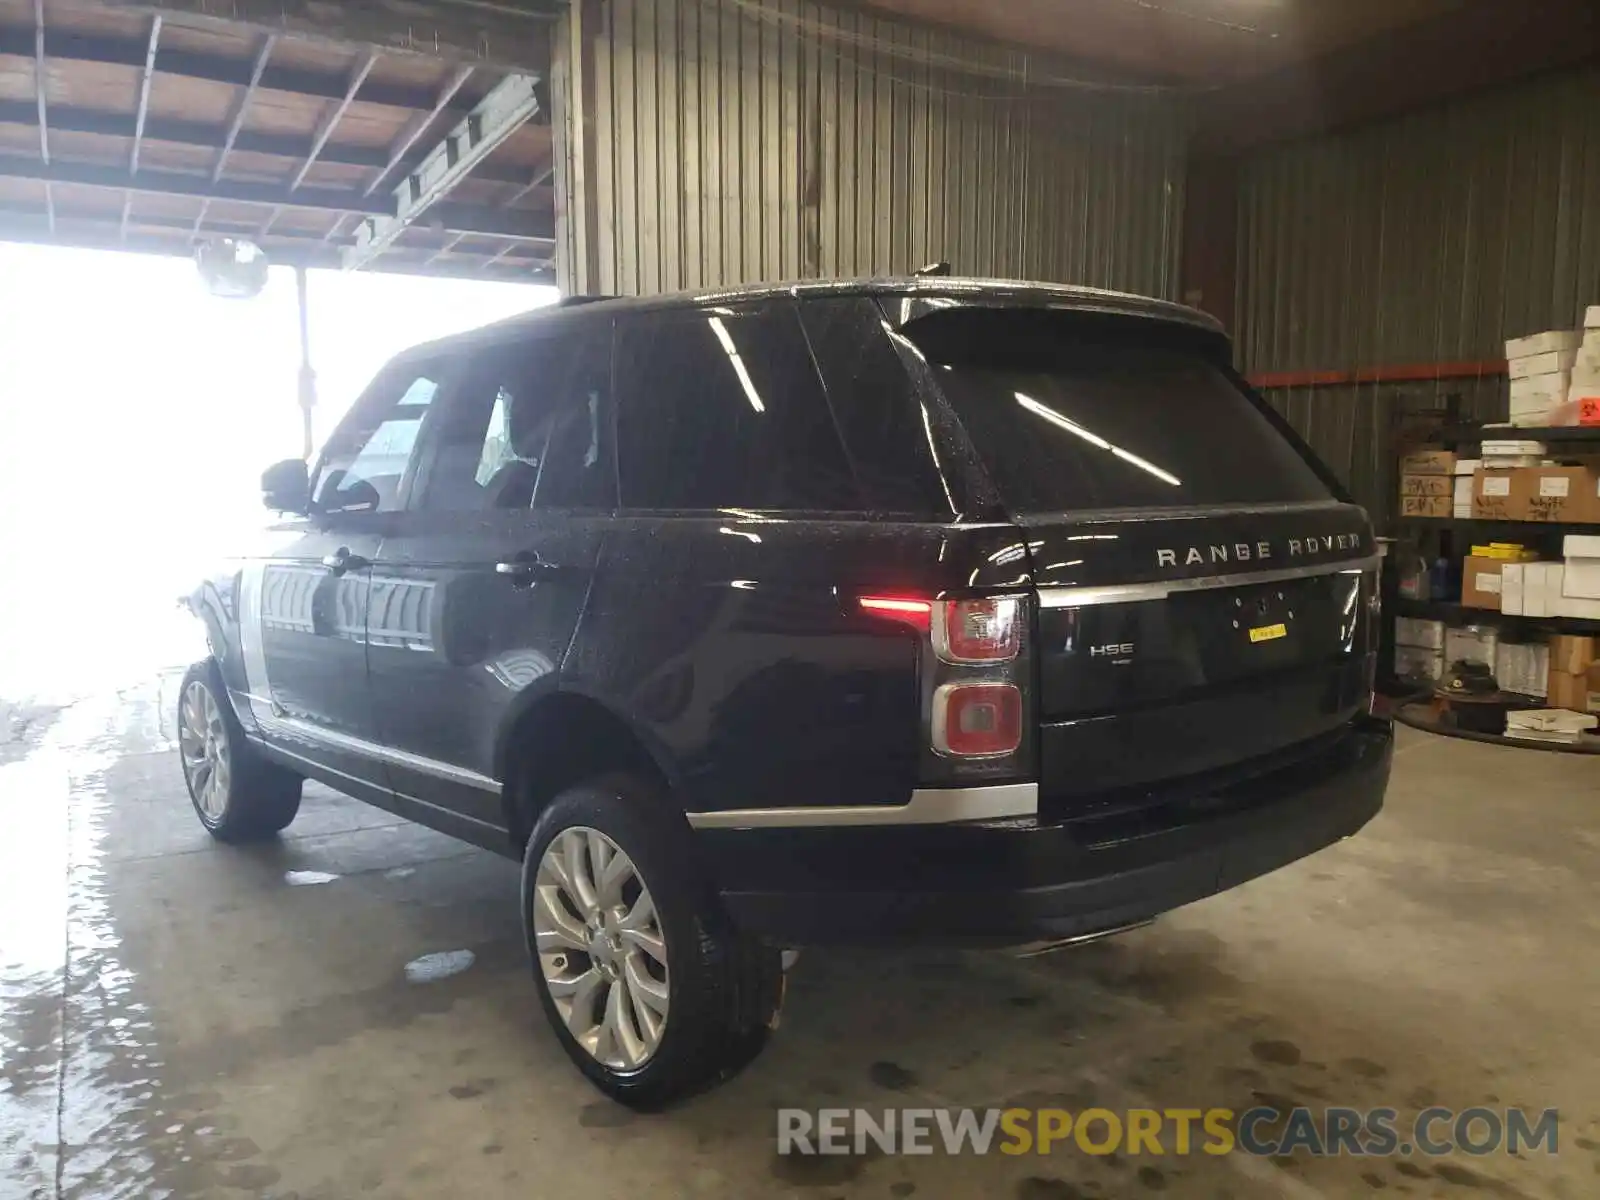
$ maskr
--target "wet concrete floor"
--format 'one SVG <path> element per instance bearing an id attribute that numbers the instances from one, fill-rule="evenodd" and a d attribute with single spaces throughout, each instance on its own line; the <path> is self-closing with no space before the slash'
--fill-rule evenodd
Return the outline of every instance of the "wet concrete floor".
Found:
<path id="1" fill-rule="evenodd" d="M 1404 732 L 1388 809 L 1364 834 L 1283 871 L 1108 943 L 1028 961 L 989 952 L 806 952 L 794 970 L 782 1029 L 756 1064 L 729 1084 L 660 1116 L 635 1116 L 598 1097 L 570 1067 L 539 1015 L 519 942 L 515 866 L 315 787 L 283 840 L 250 850 L 212 844 L 189 811 L 172 745 L 173 676 L 61 708 L 0 708 L 0 1197 L 584 1197 L 993 1197 L 1046 1200 L 1098 1197 L 1597 1197 L 1600 1188 L 1600 766 L 1593 759 L 1475 745 Z M 1427 1105 L 1559 1108 L 1559 1154 L 1341 1159 L 1087 1155 L 1069 1144 L 1044 1156 L 781 1158 L 774 1153 L 778 1107 L 1250 1107 L 1260 1104 L 1393 1106 L 1403 1123 Z"/>

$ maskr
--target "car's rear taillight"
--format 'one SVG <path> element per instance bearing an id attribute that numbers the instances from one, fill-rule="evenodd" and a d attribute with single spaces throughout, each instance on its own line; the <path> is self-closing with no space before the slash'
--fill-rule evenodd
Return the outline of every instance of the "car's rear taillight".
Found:
<path id="1" fill-rule="evenodd" d="M 1017 656 L 1021 640 L 1022 604 L 1018 597 L 988 597 L 984 598 L 938 601 L 933 612 L 932 631 L 935 651 L 943 662 L 954 664 L 973 664 L 1010 661 Z"/>
<path id="2" fill-rule="evenodd" d="M 912 627 L 922 635 L 921 679 L 924 744 L 921 782 L 943 784 L 966 780 L 1026 777 L 1034 769 L 1029 655 L 1030 611 L 1027 596 L 1011 595 L 940 599 L 881 593 L 857 598 L 862 613 Z"/>
<path id="3" fill-rule="evenodd" d="M 969 758 L 987 758 L 1014 754 L 1022 743 L 1022 699 L 1020 689 L 1011 683 L 949 683 L 939 686 L 934 693 L 930 721 L 933 748 L 941 754 Z"/>

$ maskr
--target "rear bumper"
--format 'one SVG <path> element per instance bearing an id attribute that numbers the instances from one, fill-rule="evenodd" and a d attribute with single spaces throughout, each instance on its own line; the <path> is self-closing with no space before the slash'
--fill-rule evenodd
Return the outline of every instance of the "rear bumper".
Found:
<path id="1" fill-rule="evenodd" d="M 924 826 L 698 830 L 696 835 L 729 913 L 741 929 L 790 945 L 903 941 L 1001 944 L 1098 932 L 1138 922 L 1258 877 L 1356 832 L 1380 810 L 1389 777 L 1393 733 L 1389 723 L 1364 718 L 1311 755 L 1223 788 L 1178 792 L 1135 809 L 1046 823 L 1031 819 Z"/>

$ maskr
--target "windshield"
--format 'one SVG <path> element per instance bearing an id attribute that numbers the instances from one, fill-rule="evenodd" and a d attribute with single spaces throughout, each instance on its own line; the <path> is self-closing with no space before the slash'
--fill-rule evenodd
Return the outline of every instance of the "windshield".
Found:
<path id="1" fill-rule="evenodd" d="M 934 366 L 934 373 L 1009 508 L 1022 513 L 1136 507 L 1188 507 L 1328 500 L 1329 490 L 1309 463 L 1187 331 L 1136 319 L 1112 319 L 1043 310 L 958 310 L 933 313 L 908 325 L 905 332 Z"/>

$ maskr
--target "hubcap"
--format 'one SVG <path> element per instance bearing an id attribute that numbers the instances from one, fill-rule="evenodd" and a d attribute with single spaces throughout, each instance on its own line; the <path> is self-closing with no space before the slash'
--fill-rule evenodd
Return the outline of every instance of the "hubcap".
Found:
<path id="1" fill-rule="evenodd" d="M 583 826 L 562 831 L 549 845 L 540 860 L 532 902 L 532 921 L 539 965 L 557 1009 L 572 1036 L 601 1064 L 616 1071 L 634 1071 L 646 1064 L 659 1048 L 668 1017 L 670 989 L 665 941 L 650 892 L 630 857 L 604 833 Z"/>
<path id="2" fill-rule="evenodd" d="M 208 687 L 196 680 L 185 690 L 180 707 L 179 747 L 184 770 L 192 795 L 204 816 L 213 821 L 221 819 L 225 811 L 231 774 L 226 732 L 221 712 Z"/>

